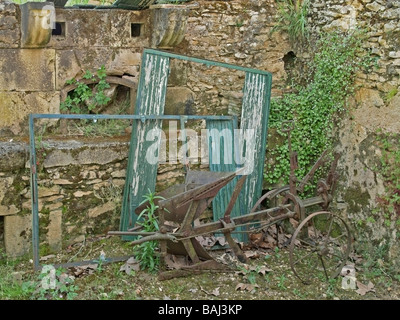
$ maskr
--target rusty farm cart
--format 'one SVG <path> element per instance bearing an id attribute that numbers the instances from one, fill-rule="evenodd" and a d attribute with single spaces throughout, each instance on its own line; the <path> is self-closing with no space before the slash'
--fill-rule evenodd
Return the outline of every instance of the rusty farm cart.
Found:
<path id="1" fill-rule="evenodd" d="M 160 279 L 167 279 L 204 270 L 226 270 L 227 266 L 215 260 L 212 256 L 200 243 L 197 237 L 214 234 L 223 234 L 227 242 L 239 261 L 246 262 L 246 256 L 233 236 L 240 227 L 245 227 L 248 233 L 264 230 L 270 226 L 293 218 L 300 221 L 291 238 L 289 247 L 290 265 L 295 275 L 305 284 L 309 283 L 312 277 L 321 272 L 329 279 L 338 276 L 346 262 L 350 252 L 352 237 L 348 226 L 342 218 L 328 210 L 337 177 L 335 172 L 338 156 L 333 159 L 327 178 L 318 180 L 315 197 L 301 199 L 299 195 L 320 166 L 327 160 L 328 153 L 324 152 L 306 176 L 300 182 L 294 174 L 297 167 L 297 153 L 290 151 L 290 160 L 291 168 L 289 185 L 274 189 L 260 197 L 250 212 L 231 218 L 231 212 L 247 177 L 240 168 L 237 172 L 221 172 L 187 171 L 185 183 L 172 186 L 157 195 L 161 197 L 154 200 L 158 208 L 157 213 L 159 228 L 158 232 L 144 232 L 139 225 L 126 231 L 118 231 L 108 232 L 113 235 L 141 236 L 133 244 L 156 240 L 160 242 L 162 266 L 165 266 L 164 260 L 168 253 L 188 256 L 192 264 L 160 273 Z M 237 181 L 223 216 L 217 221 L 201 223 L 197 220 L 222 188 L 236 178 Z M 148 202 L 136 208 L 137 216 L 148 206 Z M 307 209 L 318 205 L 321 209 L 307 215 Z M 276 206 L 265 208 L 261 207 L 265 200 Z"/>

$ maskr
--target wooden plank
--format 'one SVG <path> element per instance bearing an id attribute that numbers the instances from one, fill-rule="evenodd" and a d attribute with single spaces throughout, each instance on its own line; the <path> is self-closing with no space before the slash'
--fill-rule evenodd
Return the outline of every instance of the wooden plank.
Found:
<path id="1" fill-rule="evenodd" d="M 130 228 L 135 224 L 137 217 L 134 211 L 144 199 L 143 196 L 155 190 L 156 179 L 158 163 L 158 152 L 160 145 L 160 135 L 151 135 L 151 133 L 157 133 L 157 130 L 161 130 L 162 124 L 161 120 L 137 120 L 133 122 L 126 178 L 120 224 L 120 231 L 125 231 Z M 162 115 L 164 112 L 166 89 L 169 69 L 169 58 L 165 57 L 157 56 L 144 52 L 143 55 L 136 102 L 135 111 L 135 115 Z M 125 235 L 124 240 L 131 239 Z"/>
<path id="2" fill-rule="evenodd" d="M 246 161 L 245 165 L 248 176 L 242 191 L 241 197 L 244 213 L 248 213 L 261 195 L 263 179 L 263 173 L 265 157 L 268 126 L 268 121 L 270 105 L 271 90 L 272 78 L 270 74 L 267 75 L 247 72 L 245 77 L 244 92 L 242 103 L 242 108 L 240 129 L 245 130 L 251 129 L 254 130 L 253 139 L 247 139 L 245 143 L 246 153 L 244 157 Z"/>

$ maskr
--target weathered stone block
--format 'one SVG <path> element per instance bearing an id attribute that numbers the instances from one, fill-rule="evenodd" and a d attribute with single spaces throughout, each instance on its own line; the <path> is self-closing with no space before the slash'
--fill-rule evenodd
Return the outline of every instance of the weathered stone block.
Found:
<path id="1" fill-rule="evenodd" d="M 6 216 L 4 219 L 4 234 L 5 246 L 7 255 L 11 257 L 15 257 L 23 255 L 29 252 L 31 245 L 32 220 L 30 214 L 25 216 Z"/>
<path id="2" fill-rule="evenodd" d="M 163 48 L 171 48 L 180 44 L 185 36 L 187 25 L 187 20 L 190 10 L 190 9 L 185 6 L 173 5 L 155 5 L 151 7 L 153 17 L 152 18 L 152 38 L 151 43 L 152 47 Z"/>
<path id="3" fill-rule="evenodd" d="M 14 215 L 16 214 L 20 211 L 15 205 L 7 206 L 0 205 L 0 216 Z"/>
<path id="4" fill-rule="evenodd" d="M 16 15 L 16 8 L 14 4 L 9 3 L 5 4 L 1 4 L 0 11 L 0 47 L 9 48 L 13 48 L 18 47 L 20 38 L 19 25 Z M 12 12 L 6 9 L 6 7 L 13 8 Z"/>
<path id="5" fill-rule="evenodd" d="M 105 164 L 121 160 L 127 158 L 128 152 L 128 143 L 107 142 L 97 143 L 83 143 L 75 141 L 71 141 L 67 142 L 52 143 L 47 151 L 47 156 L 43 164 L 45 168 L 49 168 L 61 166 L 76 165 L 99 164 Z"/>
<path id="6" fill-rule="evenodd" d="M 108 64 L 107 68 L 107 73 L 111 75 L 124 75 L 124 74 L 137 77 L 139 76 L 139 67 L 141 63 L 141 53 L 133 52 L 129 49 L 121 49 L 116 51 L 112 57 L 112 60 Z"/>
<path id="7" fill-rule="evenodd" d="M 107 212 L 113 212 L 115 209 L 115 203 L 111 202 L 107 202 L 107 203 L 89 210 L 88 214 L 89 216 L 89 218 L 95 218 Z"/>
<path id="8" fill-rule="evenodd" d="M 126 171 L 124 168 L 123 170 L 115 171 L 111 173 L 111 176 L 114 178 L 125 178 L 126 176 Z"/>
<path id="9" fill-rule="evenodd" d="M 21 15 L 21 46 L 25 48 L 40 48 L 46 46 L 50 40 L 52 32 L 53 25 L 55 18 L 55 10 L 53 2 L 28 2 L 20 5 Z"/>
<path id="10" fill-rule="evenodd" d="M 10 133 L 15 134 L 28 133 L 28 117 L 29 113 L 59 113 L 59 109 L 60 101 L 59 92 L 9 92 L 0 92 L 0 111 L 1 115 L 0 120 L 0 134 L 8 134 Z M 0 77 L 0 84 L 4 78 Z M 16 164 L 20 164 L 18 160 Z M 3 162 L 0 159 L 0 164 Z M 46 123 L 50 121 L 45 121 Z"/>
<path id="11" fill-rule="evenodd" d="M 3 178 L 4 177 L 0 178 L 0 205 L 7 191 L 11 186 L 14 180 L 14 178 L 12 177 L 7 177 Z M 2 215 L 1 212 L 0 210 L 0 215 Z"/>
<path id="12" fill-rule="evenodd" d="M 20 36 L 19 29 L 19 25 L 17 17 L 19 11 L 19 7 L 15 4 L 10 2 L 4 3 L 0 3 L 0 48 L 13 48 L 18 47 L 19 43 Z"/>
<path id="13" fill-rule="evenodd" d="M 2 1 L 4 0 L 0 1 L 0 13 L 14 15 L 17 13 L 18 7 L 16 4 L 10 1 Z"/>
<path id="14" fill-rule="evenodd" d="M 60 190 L 61 190 L 59 186 L 55 185 L 51 187 L 38 186 L 38 193 L 41 198 L 46 197 L 52 196 L 60 194 Z"/>
<path id="15" fill-rule="evenodd" d="M 89 47 L 108 47 L 110 44 L 110 25 L 109 14 L 111 10 L 79 10 L 63 8 L 56 8 L 56 22 L 60 22 L 65 23 L 65 36 L 52 36 L 49 45 L 52 47 L 59 49 L 70 47 L 88 48 Z"/>
<path id="16" fill-rule="evenodd" d="M 85 71 L 88 70 L 95 73 L 97 69 L 104 65 L 108 75 L 118 75 L 116 76 L 129 75 L 138 78 L 141 61 L 141 54 L 128 49 L 117 49 L 111 50 L 107 48 L 94 48 L 82 49 L 78 49 L 70 50 L 58 50 L 56 54 L 56 87 L 58 91 L 64 88 L 66 81 L 73 78 L 81 78 Z M 83 71 L 82 66 L 85 66 Z"/>
<path id="17" fill-rule="evenodd" d="M 0 30 L 0 48 L 17 48 L 19 45 L 19 33 L 18 29 L 11 30 L 7 29 L 5 30 Z"/>
<path id="18" fill-rule="evenodd" d="M 150 15 L 148 10 L 137 11 L 115 10 L 110 10 L 109 14 L 110 26 L 110 46 L 113 47 L 122 47 L 120 48 L 132 47 L 141 49 L 149 46 L 150 31 L 149 24 Z M 134 32 L 132 24 L 139 29 Z"/>
<path id="19" fill-rule="evenodd" d="M 61 209 L 56 211 L 51 211 L 49 215 L 49 223 L 47 229 L 47 239 L 50 249 L 54 252 L 56 252 L 62 249 L 62 213 Z"/>
<path id="20" fill-rule="evenodd" d="M 80 198 L 84 196 L 89 195 L 93 193 L 93 191 L 77 191 L 73 194 L 76 198 Z"/>
<path id="21" fill-rule="evenodd" d="M 81 71 L 82 73 L 81 67 L 77 58 L 75 54 L 75 50 L 71 49 L 72 50 L 57 50 L 56 53 L 56 90 L 62 90 L 66 84 L 66 81 L 76 77 Z"/>
<path id="22" fill-rule="evenodd" d="M 54 91 L 55 87 L 54 79 L 55 77 L 55 51 L 51 49 L 41 49 L 43 50 L 27 49 L 18 50 L 12 49 L 0 49 L 0 89 L 6 91 Z"/>
<path id="23" fill-rule="evenodd" d="M 366 9 L 367 8 L 372 11 L 377 12 L 377 11 L 381 11 L 385 10 L 385 6 L 383 6 L 375 2 L 371 3 L 370 3 L 366 5 Z"/>
<path id="24" fill-rule="evenodd" d="M 24 168 L 26 162 L 28 158 L 28 154 L 29 152 L 27 144 L 15 142 L 0 142 L 0 171 L 11 172 L 14 170 Z M 0 95 L 0 102 L 1 100 L 1 93 Z M 0 184 L 0 190 L 2 187 Z M 1 109 L 2 114 L 3 110 Z M 0 200 L 1 202 L 1 195 Z M 6 178 L 9 179 L 11 178 Z"/>
<path id="25" fill-rule="evenodd" d="M 356 96 L 356 100 L 359 104 L 359 107 L 353 111 L 354 120 L 370 131 L 374 132 L 378 129 L 382 129 L 386 132 L 394 132 L 392 133 L 400 132 L 400 94 L 398 94 L 391 100 L 389 105 L 385 106 L 383 101 L 378 91 L 370 89 L 361 89 Z"/>
<path id="26" fill-rule="evenodd" d="M 171 86 L 185 86 L 187 85 L 188 77 L 188 66 L 187 62 L 182 60 L 176 59 L 172 59 L 170 62 L 170 72 L 168 80 L 168 85 Z"/>
<path id="27" fill-rule="evenodd" d="M 173 115 L 190 115 L 195 113 L 194 101 L 194 97 L 193 93 L 190 89 L 183 87 L 168 87 L 167 90 L 165 108 L 164 112 L 167 116 L 168 114 Z"/>

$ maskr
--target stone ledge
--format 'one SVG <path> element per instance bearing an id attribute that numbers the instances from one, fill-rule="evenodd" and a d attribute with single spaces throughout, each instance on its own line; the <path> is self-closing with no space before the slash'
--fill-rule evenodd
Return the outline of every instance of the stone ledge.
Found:
<path id="1" fill-rule="evenodd" d="M 43 163 L 44 167 L 47 168 L 72 165 L 79 165 L 98 164 L 103 165 L 128 158 L 128 154 L 129 142 L 81 142 L 73 140 L 60 142 L 60 141 L 49 141 L 47 143 L 47 156 Z"/>

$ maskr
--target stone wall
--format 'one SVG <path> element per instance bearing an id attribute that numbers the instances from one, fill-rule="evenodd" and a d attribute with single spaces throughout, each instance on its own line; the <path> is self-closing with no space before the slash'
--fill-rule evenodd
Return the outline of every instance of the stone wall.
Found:
<path id="1" fill-rule="evenodd" d="M 0 2 L 0 98 L 1 104 L 0 135 L 7 136 L 27 134 L 27 115 L 32 112 L 41 113 L 60 113 L 60 92 L 65 86 L 65 81 L 74 78 L 78 79 L 88 70 L 94 72 L 104 64 L 108 75 L 129 79 L 135 82 L 139 71 L 142 50 L 145 46 L 149 46 L 150 22 L 151 16 L 149 11 L 63 9 L 57 8 L 55 13 L 59 34 L 53 34 L 47 44 L 38 43 L 36 47 L 32 45 L 26 45 L 23 40 L 25 31 L 22 27 L 28 18 L 21 16 L 22 7 L 11 3 Z M 132 33 L 133 24 L 137 26 L 140 30 L 138 34 Z M 28 7 L 27 12 L 37 9 Z M 38 28 L 32 25 L 28 29 Z"/>
<path id="2" fill-rule="evenodd" d="M 76 140 L 64 141 L 66 142 L 46 140 L 45 147 L 37 151 L 38 177 L 40 250 L 42 255 L 51 252 L 56 252 L 62 248 L 74 243 L 79 242 L 92 235 L 104 234 L 110 230 L 118 230 L 123 188 L 125 180 L 127 156 L 129 147 L 129 140 L 123 141 L 112 141 L 108 139 L 103 142 L 95 141 L 80 142 Z M 29 161 L 14 163 L 13 170 L 7 165 L 1 168 L 0 185 L 0 215 L 4 217 L 5 248 L 7 253 L 11 255 L 21 255 L 31 250 L 32 224 Z M 13 149 L 7 152 L 6 148 L 10 148 L 10 144 L 0 143 L 0 148 L 3 159 L 13 160 L 9 158 L 19 152 L 20 159 L 28 159 L 28 150 L 24 144 L 14 144 Z"/>
<path id="3" fill-rule="evenodd" d="M 371 241 L 371 244 L 388 244 L 390 248 L 390 255 L 394 262 L 400 263 L 396 222 L 399 214 L 393 211 L 389 213 L 389 218 L 384 216 L 380 209 L 379 200 L 386 192 L 387 182 L 383 179 L 379 168 L 384 150 L 378 140 L 388 134 L 400 134 L 400 95 L 399 91 L 400 81 L 400 1 L 382 0 L 328 0 L 328 1 L 312 1 L 312 24 L 314 31 L 340 29 L 345 31 L 355 27 L 366 29 L 368 38 L 364 45 L 376 61 L 376 66 L 369 74 L 359 73 L 357 81 L 360 87 L 349 103 L 350 114 L 342 120 L 338 130 L 339 143 L 338 148 L 342 155 L 340 166 L 342 176 L 337 196 L 338 206 L 354 227 L 360 226 L 357 236 L 358 240 Z"/>

